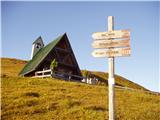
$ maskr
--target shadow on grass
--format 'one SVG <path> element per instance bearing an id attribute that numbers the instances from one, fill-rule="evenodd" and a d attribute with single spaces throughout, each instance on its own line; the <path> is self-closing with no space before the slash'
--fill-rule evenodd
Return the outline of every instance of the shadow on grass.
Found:
<path id="1" fill-rule="evenodd" d="M 103 111 L 106 111 L 108 109 L 98 106 L 88 106 L 84 108 L 88 110 Z"/>
<path id="2" fill-rule="evenodd" d="M 23 94 L 24 96 L 35 97 L 40 97 L 40 94 L 36 92 L 27 92 Z"/>

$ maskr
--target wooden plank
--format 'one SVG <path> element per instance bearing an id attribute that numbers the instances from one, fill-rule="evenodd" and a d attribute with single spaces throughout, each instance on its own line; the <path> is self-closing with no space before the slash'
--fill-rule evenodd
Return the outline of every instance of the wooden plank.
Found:
<path id="1" fill-rule="evenodd" d="M 115 57 L 126 56 L 130 56 L 131 52 L 131 51 L 130 47 L 126 48 L 120 48 L 106 49 L 98 49 L 93 51 L 92 54 L 94 57 Z"/>
<path id="2" fill-rule="evenodd" d="M 38 74 L 39 73 L 51 72 L 52 70 L 51 69 L 47 69 L 47 70 L 38 71 L 34 72 Z"/>
<path id="3" fill-rule="evenodd" d="M 47 77 L 51 77 L 51 75 L 39 75 L 41 76 L 36 76 L 34 77 L 42 78 Z"/>
<path id="4" fill-rule="evenodd" d="M 129 47 L 130 45 L 130 39 L 125 39 L 127 40 L 108 40 L 94 41 L 92 45 L 93 48 L 106 48 L 119 47 Z"/>
<path id="5" fill-rule="evenodd" d="M 96 40 L 108 40 L 106 39 L 110 40 L 109 39 L 124 38 L 129 38 L 130 36 L 130 31 L 128 30 L 114 30 L 116 31 L 102 32 L 96 32 L 92 34 L 92 38 Z"/>
<path id="6" fill-rule="evenodd" d="M 71 52 L 70 49 L 64 49 L 57 47 L 55 47 L 55 49 L 61 51 L 69 53 Z"/>
<path id="7" fill-rule="evenodd" d="M 73 65 L 62 62 L 59 62 L 60 66 L 61 65 L 67 66 L 72 68 L 76 68 L 78 66 L 75 64 L 71 64 Z"/>

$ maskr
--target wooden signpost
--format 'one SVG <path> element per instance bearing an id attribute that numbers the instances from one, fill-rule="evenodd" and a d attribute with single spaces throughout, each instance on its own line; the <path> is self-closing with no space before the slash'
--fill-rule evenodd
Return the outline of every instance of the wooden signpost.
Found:
<path id="1" fill-rule="evenodd" d="M 93 51 L 92 54 L 94 57 L 117 57 L 130 56 L 130 53 L 131 51 L 129 47 L 127 48 L 121 48 L 107 49 L 109 50 L 103 49 L 98 49 Z"/>
<path id="2" fill-rule="evenodd" d="M 93 33 L 92 38 L 95 40 L 104 40 L 118 38 L 129 38 L 130 34 L 131 33 L 127 30 L 119 30 L 115 31 L 103 32 L 99 32 Z"/>
<path id="3" fill-rule="evenodd" d="M 92 54 L 95 57 L 108 57 L 108 59 L 109 71 L 108 69 L 109 75 L 108 81 L 109 89 L 109 120 L 115 120 L 115 107 L 114 109 L 115 104 L 114 95 L 114 87 L 115 83 L 114 74 L 114 57 L 129 56 L 130 56 L 131 52 L 130 43 L 130 31 L 128 30 L 114 30 L 113 16 L 109 16 L 108 19 L 108 32 L 97 32 L 92 34 L 92 38 L 95 40 L 92 44 L 92 47 L 97 49 L 93 51 Z"/>
<path id="4" fill-rule="evenodd" d="M 107 48 L 120 47 L 129 47 L 130 45 L 130 40 L 128 39 L 124 39 L 126 40 L 97 40 L 93 42 L 92 47 L 95 48 Z"/>

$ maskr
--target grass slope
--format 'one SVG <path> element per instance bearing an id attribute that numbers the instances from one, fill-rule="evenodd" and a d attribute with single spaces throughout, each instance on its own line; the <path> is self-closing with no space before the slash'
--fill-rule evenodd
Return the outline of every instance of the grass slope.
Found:
<path id="1" fill-rule="evenodd" d="M 27 62 L 28 61 L 21 60 L 10 58 L 1 58 L 2 66 L 1 64 L 2 71 L 1 76 L 8 76 L 17 77 L 20 71 L 24 66 Z M 135 89 L 148 90 L 143 87 L 137 84 L 132 82 L 127 79 L 117 75 L 115 75 L 115 81 L 116 85 L 125 87 L 129 87 Z M 97 78 L 98 78 L 100 82 L 99 83 L 99 84 L 104 85 L 108 83 L 106 80 L 108 80 L 108 73 L 101 72 L 97 72 L 93 71 L 90 73 Z M 82 75 L 84 72 L 84 70 L 82 70 Z"/>
<path id="2" fill-rule="evenodd" d="M 132 82 L 125 78 L 118 75 L 115 75 L 115 84 L 119 86 L 132 88 L 135 89 L 146 90 L 149 91 L 147 89 L 133 82 Z M 99 79 L 101 83 L 99 84 L 108 84 L 108 73 L 100 72 L 92 71 L 91 74 L 92 74 Z"/>
<path id="3" fill-rule="evenodd" d="M 11 58 L 1 58 L 1 76 L 6 77 L 8 76 L 17 77 L 19 73 L 24 66 L 27 62 L 27 61 L 17 59 Z"/>
<path id="4" fill-rule="evenodd" d="M 2 120 L 40 120 L 38 119 L 49 120 L 53 119 L 56 120 L 108 120 L 108 86 L 90 85 L 79 83 L 69 82 L 61 80 L 54 79 L 24 78 L 17 77 L 17 75 L 27 61 L 16 60 L 14 59 L 3 58 L 1 68 L 2 68 L 1 81 L 1 116 Z M 142 90 L 132 91 L 115 88 L 116 116 L 116 120 L 160 120 L 160 96 L 148 93 Z M 91 74 L 97 75 L 102 80 L 106 79 L 105 73 L 97 72 Z M 133 84 L 129 82 L 127 85 L 130 83 L 133 88 L 134 84 Z M 123 85 L 125 83 L 117 83 Z"/>
<path id="5" fill-rule="evenodd" d="M 42 79 L 7 77 L 9 78 L 2 78 L 2 110 L 1 116 L 3 120 L 41 120 L 39 119 L 48 120 L 54 119 L 57 120 L 108 120 L 108 89 L 106 86 L 90 85 L 85 84 L 62 81 L 54 79 Z M 160 120 L 160 96 L 151 94 L 144 93 L 141 91 L 131 91 L 116 89 L 115 95 L 116 99 L 116 120 Z"/>

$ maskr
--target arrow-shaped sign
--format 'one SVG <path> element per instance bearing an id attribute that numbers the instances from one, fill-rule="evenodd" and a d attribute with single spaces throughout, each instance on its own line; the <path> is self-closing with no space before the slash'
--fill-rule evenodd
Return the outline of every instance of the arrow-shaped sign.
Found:
<path id="1" fill-rule="evenodd" d="M 115 57 L 126 56 L 130 56 L 131 52 L 131 51 L 130 47 L 126 48 L 121 48 L 107 49 L 98 49 L 93 51 L 92 54 L 94 57 Z"/>
<path id="2" fill-rule="evenodd" d="M 96 40 L 108 40 L 106 39 L 110 40 L 109 39 L 124 38 L 129 38 L 130 37 L 130 33 L 129 30 L 114 30 L 116 31 L 102 32 L 96 32 L 92 34 L 92 38 Z"/>
<path id="3" fill-rule="evenodd" d="M 106 40 L 94 41 L 92 45 L 93 48 L 106 48 L 119 47 L 129 47 L 130 45 L 130 40 L 128 39 L 124 40 Z"/>

